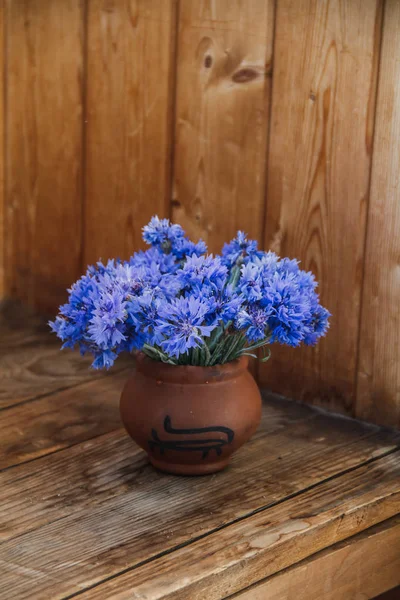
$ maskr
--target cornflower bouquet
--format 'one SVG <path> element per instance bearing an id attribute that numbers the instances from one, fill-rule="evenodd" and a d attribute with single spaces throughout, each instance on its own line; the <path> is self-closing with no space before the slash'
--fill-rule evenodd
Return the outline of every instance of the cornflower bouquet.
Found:
<path id="1" fill-rule="evenodd" d="M 204 241 L 194 243 L 189 240 L 181 226 L 155 216 L 143 229 L 143 240 L 151 246 L 148 250 L 136 252 L 128 261 L 114 260 L 88 267 L 87 272 L 70 288 L 68 302 L 59 309 L 59 314 L 50 325 L 65 347 L 74 348 L 77 344 L 82 354 L 89 352 L 95 357 L 92 366 L 97 369 L 111 367 L 121 352 L 141 351 L 154 360 L 174 365 L 194 365 L 209 366 L 226 363 L 245 355 L 255 356 L 254 351 L 269 344 L 278 343 L 296 347 L 301 344 L 312 345 L 327 332 L 329 312 L 320 305 L 313 274 L 300 269 L 297 260 L 281 259 L 274 253 L 257 250 L 257 241 L 249 240 L 241 230 L 232 241 L 224 245 L 221 255 L 208 254 Z"/>

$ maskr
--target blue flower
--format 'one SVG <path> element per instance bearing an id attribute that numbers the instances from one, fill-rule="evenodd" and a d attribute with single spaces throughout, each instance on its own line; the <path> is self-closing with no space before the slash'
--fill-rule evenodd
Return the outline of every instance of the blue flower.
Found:
<path id="1" fill-rule="evenodd" d="M 82 333 L 79 328 L 78 328 L 63 317 L 57 316 L 54 322 L 48 322 L 52 330 L 64 343 L 62 346 L 62 349 L 67 348 L 73 349 L 82 336 Z"/>
<path id="2" fill-rule="evenodd" d="M 147 243 L 154 246 L 158 246 L 167 251 L 171 249 L 171 245 L 176 239 L 184 237 L 184 232 L 181 225 L 171 224 L 169 220 L 165 218 L 160 220 L 158 216 L 153 216 L 150 221 L 149 224 L 143 227 L 143 240 Z"/>
<path id="3" fill-rule="evenodd" d="M 322 306 L 318 305 L 315 310 L 308 325 L 308 330 L 304 338 L 304 343 L 311 346 L 315 345 L 320 338 L 326 335 L 327 331 L 329 327 L 329 318 L 331 315 L 329 311 Z"/>
<path id="4" fill-rule="evenodd" d="M 176 273 L 180 277 L 182 288 L 187 290 L 194 289 L 200 290 L 205 287 L 210 287 L 215 290 L 221 290 L 227 281 L 227 277 L 228 271 L 226 266 L 221 264 L 220 258 L 212 255 L 204 256 L 198 256 L 194 255 L 186 259 L 182 269 Z"/>
<path id="5" fill-rule="evenodd" d="M 238 232 L 237 237 L 224 247 L 222 256 L 205 255 L 206 245 L 201 241 L 196 244 L 187 238 L 182 228 L 158 217 L 153 217 L 143 232 L 144 239 L 152 245 L 148 250 L 135 253 L 128 261 L 113 259 L 88 267 L 86 274 L 71 286 L 67 303 L 61 306 L 55 320 L 49 323 L 52 330 L 63 342 L 62 348 L 73 348 L 77 345 L 82 355 L 89 351 L 94 357 L 93 368 L 109 368 L 120 353 L 135 350 L 148 351 L 153 358 L 161 348 L 171 362 L 179 362 L 180 355 L 186 355 L 183 362 L 192 356 L 187 352 L 192 348 L 202 347 L 213 330 L 229 331 L 229 337 L 244 333 L 250 344 L 265 340 L 295 346 L 302 344 L 313 345 L 328 331 L 330 314 L 320 303 L 313 274 L 300 269 L 298 261 L 286 258 L 282 259 L 272 252 L 259 251 L 255 240 L 248 240 L 243 232 Z"/>
<path id="6" fill-rule="evenodd" d="M 222 259 L 224 264 L 231 268 L 236 264 L 240 264 L 249 260 L 258 254 L 257 247 L 257 241 L 253 240 L 248 240 L 246 234 L 242 231 L 238 231 L 236 237 L 228 243 L 223 246 L 222 253 Z"/>
<path id="7" fill-rule="evenodd" d="M 152 345 L 159 345 L 164 337 L 156 327 L 157 321 L 159 314 L 159 308 L 163 301 L 153 293 L 149 292 L 141 296 L 133 297 L 127 304 L 127 311 L 130 323 L 132 323 L 136 333 L 140 336 L 141 346 L 145 343 Z"/>
<path id="8" fill-rule="evenodd" d="M 284 258 L 279 261 L 279 265 L 278 265 L 280 273 L 293 274 L 297 274 L 299 271 L 299 261 L 295 259 Z"/>
<path id="9" fill-rule="evenodd" d="M 104 368 L 108 369 L 113 366 L 114 362 L 117 357 L 116 353 L 109 350 L 104 350 L 106 351 L 95 353 L 95 359 L 91 366 L 95 369 L 99 369 Z"/>
<path id="10" fill-rule="evenodd" d="M 261 304 L 268 302 L 273 309 L 269 324 L 272 334 L 272 341 L 297 347 L 303 341 L 308 329 L 308 323 L 312 316 L 312 306 L 316 299 L 313 279 L 308 276 L 304 278 L 304 273 L 297 268 L 287 270 L 288 262 L 283 269 L 278 268 L 271 279 L 264 281 L 264 289 Z"/>
<path id="11" fill-rule="evenodd" d="M 95 277 L 102 276 L 106 273 L 113 274 L 115 269 L 116 265 L 120 263 L 120 261 L 115 259 L 109 259 L 105 266 L 100 260 L 94 265 L 88 266 L 87 271 L 87 276 Z"/>
<path id="12" fill-rule="evenodd" d="M 208 325 L 214 324 L 221 325 L 221 323 L 226 324 L 231 321 L 233 321 L 237 318 L 239 311 L 242 307 L 244 302 L 244 297 L 235 290 L 228 284 L 220 293 L 209 296 L 207 300 L 209 308 L 205 318 Z"/>
<path id="13" fill-rule="evenodd" d="M 252 255 L 250 262 L 259 268 L 262 278 L 265 279 L 273 276 L 278 268 L 279 262 L 279 256 L 271 251 L 266 252 L 262 252 L 258 251 L 257 253 Z"/>
<path id="14" fill-rule="evenodd" d="M 238 285 L 238 288 L 245 298 L 250 302 L 254 302 L 262 298 L 262 283 L 261 269 L 254 264 L 249 262 L 241 267 L 241 274 Z"/>
<path id="15" fill-rule="evenodd" d="M 97 303 L 92 317 L 88 329 L 89 336 L 97 346 L 103 349 L 110 349 L 115 347 L 122 341 L 126 339 L 124 333 L 124 321 L 126 317 L 126 303 L 122 291 L 118 288 L 108 292 L 104 292 Z"/>
<path id="16" fill-rule="evenodd" d="M 199 242 L 195 243 L 191 241 L 186 237 L 178 237 L 173 240 L 172 246 L 171 250 L 176 259 L 180 261 L 186 257 L 191 257 L 192 255 L 201 256 L 207 252 L 207 246 L 203 240 L 199 240 Z"/>
<path id="17" fill-rule="evenodd" d="M 204 337 L 208 337 L 217 325 L 204 325 L 205 317 L 209 309 L 208 303 L 193 296 L 177 298 L 170 303 L 166 303 L 160 306 L 156 329 L 165 339 L 161 343 L 162 348 L 170 357 L 179 357 L 179 355 L 187 353 L 192 348 L 201 347 L 204 343 Z"/>
<path id="18" fill-rule="evenodd" d="M 271 315 L 271 307 L 269 310 L 256 305 L 248 306 L 247 310 L 241 310 L 237 317 L 235 325 L 240 330 L 244 330 L 246 337 L 249 342 L 257 342 L 268 337 L 269 333 L 269 319 Z"/>
<path id="19" fill-rule="evenodd" d="M 167 254 L 163 252 L 157 247 L 152 247 L 144 251 L 137 252 L 130 258 L 129 263 L 131 266 L 138 267 L 149 267 L 153 264 L 158 265 L 160 272 L 164 274 L 168 273 L 170 274 L 175 272 L 179 268 L 179 264 L 176 260 L 173 254 Z"/>

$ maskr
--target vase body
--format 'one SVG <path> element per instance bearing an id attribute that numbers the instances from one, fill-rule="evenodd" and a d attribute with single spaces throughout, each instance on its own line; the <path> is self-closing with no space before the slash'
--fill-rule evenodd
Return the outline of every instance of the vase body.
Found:
<path id="1" fill-rule="evenodd" d="M 247 369 L 248 359 L 244 357 L 226 364 L 210 367 L 169 365 L 154 361 L 141 354 L 137 360 L 137 369 L 127 381 L 121 395 L 120 410 L 123 423 L 133 440 L 146 451 L 152 464 L 160 470 L 176 474 L 193 475 L 212 473 L 223 469 L 228 463 L 232 453 L 245 443 L 257 429 L 261 418 L 261 399 L 259 390 L 252 376 Z"/>

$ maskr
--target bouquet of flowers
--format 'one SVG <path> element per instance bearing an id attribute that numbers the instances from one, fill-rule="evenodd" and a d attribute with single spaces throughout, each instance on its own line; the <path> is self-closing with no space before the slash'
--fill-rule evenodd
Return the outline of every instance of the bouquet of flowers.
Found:
<path id="1" fill-rule="evenodd" d="M 141 351 L 152 359 L 175 365 L 194 365 L 209 366 L 226 363 L 245 355 L 257 356 L 253 352 L 275 342 L 291 346 L 314 345 L 328 330 L 329 312 L 320 305 L 314 275 L 300 269 L 297 260 L 281 259 L 274 253 L 257 250 L 257 241 L 249 240 L 241 230 L 232 241 L 224 246 L 220 256 L 208 254 L 204 241 L 194 243 L 189 240 L 181 226 L 155 216 L 143 229 L 143 240 L 151 246 L 148 250 L 136 252 L 128 261 L 112 260 L 89 267 L 86 273 L 70 288 L 68 302 L 59 309 L 59 315 L 49 325 L 63 342 L 63 348 L 78 346 L 82 354 L 89 352 L 94 355 L 93 368 L 110 368 L 121 352 Z"/>

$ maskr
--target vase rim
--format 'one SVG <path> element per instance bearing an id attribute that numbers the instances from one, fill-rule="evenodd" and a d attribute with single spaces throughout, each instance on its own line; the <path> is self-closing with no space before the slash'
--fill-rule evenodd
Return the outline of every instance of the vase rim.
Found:
<path id="1" fill-rule="evenodd" d="M 141 352 L 136 355 L 136 362 L 137 370 L 146 376 L 160 381 L 161 382 L 166 381 L 179 384 L 200 384 L 198 383 L 211 384 L 237 377 L 241 372 L 247 370 L 248 364 L 248 356 L 243 356 L 227 363 L 210 366 L 182 365 L 173 365 L 154 360 Z"/>

